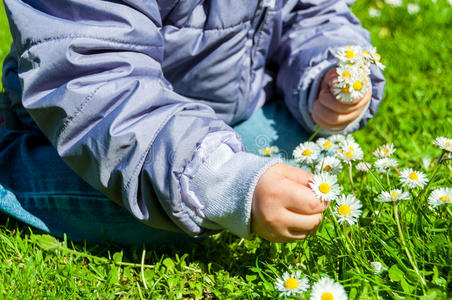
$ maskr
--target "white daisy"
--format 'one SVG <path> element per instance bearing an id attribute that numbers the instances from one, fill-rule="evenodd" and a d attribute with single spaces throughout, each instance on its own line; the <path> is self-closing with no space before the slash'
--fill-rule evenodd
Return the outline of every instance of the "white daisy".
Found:
<path id="1" fill-rule="evenodd" d="M 338 152 L 338 156 L 344 161 L 349 162 L 363 159 L 363 152 L 360 146 L 355 142 L 351 139 L 346 139 L 346 141 L 342 143 L 341 142 L 340 148 Z"/>
<path id="2" fill-rule="evenodd" d="M 432 158 L 426 156 L 426 158 L 425 156 L 422 160 L 423 167 L 428 171 L 429 168 L 431 164 L 432 160 Z"/>
<path id="3" fill-rule="evenodd" d="M 401 171 L 400 178 L 401 181 L 404 187 L 407 187 L 411 189 L 416 187 L 420 187 L 423 188 L 429 180 L 428 180 L 426 175 L 423 173 L 419 171 L 414 171 L 413 169 L 409 168 Z"/>
<path id="4" fill-rule="evenodd" d="M 290 274 L 286 271 L 281 278 L 277 278 L 275 285 L 276 289 L 281 292 L 280 297 L 285 296 L 291 296 L 299 294 L 308 290 L 309 288 L 309 279 L 305 276 L 301 279 L 301 271 L 297 271 Z"/>
<path id="5" fill-rule="evenodd" d="M 380 158 L 382 159 L 378 159 L 374 164 L 378 173 L 384 173 L 389 172 L 390 169 L 394 167 L 398 166 L 398 162 L 394 159 L 390 158 Z"/>
<path id="6" fill-rule="evenodd" d="M 328 156 L 327 156 L 322 159 L 319 160 L 316 166 L 316 171 L 317 173 L 328 172 L 328 173 L 336 175 L 340 173 L 342 169 L 342 165 L 340 160 L 334 157 Z"/>
<path id="7" fill-rule="evenodd" d="M 331 135 L 329 138 L 330 141 L 334 144 L 338 146 L 343 142 L 346 140 L 346 136 L 341 134 L 334 134 L 336 135 Z M 351 136 L 353 138 L 350 134 L 349 136 Z"/>
<path id="8" fill-rule="evenodd" d="M 336 57 L 338 58 L 339 64 L 358 64 L 362 63 L 362 48 L 359 46 L 348 46 L 340 48 L 339 48 L 336 53 Z"/>
<path id="9" fill-rule="evenodd" d="M 372 64 L 374 64 L 379 68 L 384 71 L 385 67 L 381 62 L 381 56 L 377 51 L 375 47 L 372 47 L 364 51 L 363 52 L 363 56 L 366 61 Z"/>
<path id="10" fill-rule="evenodd" d="M 452 152 L 452 139 L 451 139 L 444 137 L 437 137 L 433 143 L 440 148 L 447 151 Z"/>
<path id="11" fill-rule="evenodd" d="M 384 191 L 382 191 L 376 201 L 381 202 L 392 202 L 400 200 L 408 200 L 410 197 L 408 192 L 403 191 L 399 189 L 395 189 L 388 192 Z"/>
<path id="12" fill-rule="evenodd" d="M 316 143 L 320 148 L 322 151 L 333 152 L 336 148 L 336 146 L 334 142 L 327 138 L 322 138 L 324 137 L 317 139 Z"/>
<path id="13" fill-rule="evenodd" d="M 294 161 L 300 164 L 310 164 L 314 163 L 317 159 L 320 153 L 320 148 L 316 143 L 312 142 L 305 142 L 300 144 L 295 148 L 293 152 Z"/>
<path id="14" fill-rule="evenodd" d="M 259 149 L 259 154 L 265 156 L 272 156 L 272 154 L 276 154 L 279 153 L 279 148 L 276 146 L 270 146 L 272 147 L 267 147 L 263 149 Z"/>
<path id="15" fill-rule="evenodd" d="M 352 96 L 352 94 L 351 87 L 349 83 L 343 82 L 338 82 L 333 84 L 333 92 L 336 97 L 338 100 L 346 103 L 351 102 L 356 99 Z"/>
<path id="16" fill-rule="evenodd" d="M 371 164 L 366 162 L 360 162 L 356 165 L 356 169 L 362 172 L 368 172 L 370 169 L 371 168 Z"/>
<path id="17" fill-rule="evenodd" d="M 435 190 L 431 193 L 428 199 L 428 203 L 434 207 L 436 207 L 443 204 L 448 204 L 452 203 L 452 188 L 446 188 L 442 187 Z"/>
<path id="18" fill-rule="evenodd" d="M 344 288 L 340 283 L 336 282 L 330 278 L 322 278 L 313 285 L 310 300 L 347 300 L 348 297 Z"/>
<path id="19" fill-rule="evenodd" d="M 368 10 L 369 16 L 374 18 L 376 17 L 380 17 L 381 15 L 381 11 L 373 7 L 370 7 Z"/>
<path id="20" fill-rule="evenodd" d="M 396 149 L 393 144 L 393 143 L 389 144 L 386 144 L 379 147 L 372 154 L 378 158 L 382 158 L 389 157 L 396 151 Z"/>
<path id="21" fill-rule="evenodd" d="M 342 194 L 341 196 L 336 199 L 336 205 L 334 209 L 334 214 L 339 218 L 338 221 L 340 223 L 346 222 L 352 225 L 356 224 L 362 212 L 361 210 L 362 206 L 359 200 L 353 195 L 347 195 Z"/>
<path id="22" fill-rule="evenodd" d="M 386 3 L 394 7 L 398 7 L 403 5 L 403 1 L 401 0 L 385 0 Z"/>
<path id="23" fill-rule="evenodd" d="M 340 188 L 337 183 L 337 179 L 335 175 L 331 175 L 326 172 L 314 175 L 313 180 L 309 184 L 311 188 L 317 197 L 324 201 L 331 201 L 336 199 L 340 192 Z"/>
<path id="24" fill-rule="evenodd" d="M 414 3 L 409 3 L 407 7 L 408 13 L 411 14 L 415 14 L 419 12 L 420 8 L 418 4 Z"/>
<path id="25" fill-rule="evenodd" d="M 374 274 L 377 275 L 381 273 L 382 273 L 383 269 L 383 267 L 382 263 L 381 263 L 377 261 L 374 261 L 370 263 L 371 266 L 374 271 Z"/>

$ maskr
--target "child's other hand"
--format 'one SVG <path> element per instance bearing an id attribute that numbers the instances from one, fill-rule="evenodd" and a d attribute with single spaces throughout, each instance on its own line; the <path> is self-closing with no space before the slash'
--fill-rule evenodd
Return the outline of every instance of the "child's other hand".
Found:
<path id="1" fill-rule="evenodd" d="M 372 95 L 371 88 L 369 88 L 364 96 L 349 103 L 345 103 L 338 101 L 332 91 L 333 84 L 337 77 L 336 68 L 332 67 L 324 76 L 320 86 L 318 98 L 315 101 L 313 107 L 312 116 L 315 122 L 322 127 L 331 130 L 340 130 L 345 128 L 349 124 L 361 115 L 361 114 L 370 100 Z"/>
<path id="2" fill-rule="evenodd" d="M 267 240 L 274 242 L 287 242 L 304 238 L 315 233 L 315 231 L 321 222 L 324 210 L 328 207 L 328 203 L 323 202 L 315 196 L 308 184 L 313 176 L 310 172 L 291 166 L 287 164 L 280 163 L 269 168 L 260 178 L 254 192 L 252 207 L 252 216 L 251 227 L 252 231 Z"/>

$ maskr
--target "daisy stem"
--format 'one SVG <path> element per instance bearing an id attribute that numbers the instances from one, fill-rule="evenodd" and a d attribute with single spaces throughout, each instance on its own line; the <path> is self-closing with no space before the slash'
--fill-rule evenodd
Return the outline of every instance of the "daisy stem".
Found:
<path id="1" fill-rule="evenodd" d="M 396 221 L 399 234 L 403 247 L 411 264 L 419 278 L 424 288 L 426 285 L 424 278 L 420 275 L 419 271 L 414 261 L 408 248 L 404 237 L 399 218 L 398 213 L 398 206 L 397 202 L 393 202 L 394 216 Z"/>
<path id="2" fill-rule="evenodd" d="M 389 176 L 389 172 L 386 172 L 386 176 L 388 187 L 389 190 L 391 187 Z"/>
<path id="3" fill-rule="evenodd" d="M 373 178 L 374 177 L 376 181 L 380 186 L 383 190 L 385 189 L 379 178 L 372 172 L 373 171 L 369 169 L 369 173 L 372 174 Z"/>
<path id="4" fill-rule="evenodd" d="M 354 185 L 353 183 L 352 170 L 352 166 L 351 161 L 348 165 L 349 169 L 348 167 L 349 173 L 348 171 L 349 175 L 349 178 L 351 186 L 352 193 L 355 197 Z"/>
<path id="5" fill-rule="evenodd" d="M 446 210 L 448 213 L 450 217 L 452 217 L 452 213 L 447 205 L 446 206 Z"/>
<path id="6" fill-rule="evenodd" d="M 321 128 L 319 125 L 315 125 L 314 129 L 315 127 L 315 130 L 313 134 L 312 134 L 308 140 L 308 141 L 312 141 L 319 132 L 320 132 Z"/>

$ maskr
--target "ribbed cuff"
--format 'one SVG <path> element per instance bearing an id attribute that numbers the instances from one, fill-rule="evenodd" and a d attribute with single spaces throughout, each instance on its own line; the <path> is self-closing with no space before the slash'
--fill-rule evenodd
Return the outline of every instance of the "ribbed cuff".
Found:
<path id="1" fill-rule="evenodd" d="M 282 162 L 280 159 L 263 157 L 244 152 L 237 152 L 228 160 L 220 165 L 216 164 L 214 160 L 218 159 L 214 152 L 210 155 L 208 160 L 201 166 L 192 180 L 191 185 L 196 193 L 203 201 L 204 208 L 203 213 L 208 220 L 213 222 L 241 237 L 248 237 L 250 234 L 250 225 L 252 201 L 255 188 L 260 177 L 269 167 Z"/>

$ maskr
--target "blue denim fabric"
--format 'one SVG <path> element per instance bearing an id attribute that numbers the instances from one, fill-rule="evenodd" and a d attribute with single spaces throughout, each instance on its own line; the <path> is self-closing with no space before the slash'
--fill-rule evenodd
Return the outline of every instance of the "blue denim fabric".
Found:
<path id="1" fill-rule="evenodd" d="M 105 242 L 110 241 L 124 245 L 141 244 L 156 245 L 174 242 L 186 242 L 192 240 L 188 235 L 152 228 L 141 223 L 123 208 L 108 199 L 77 176 L 59 157 L 46 138 L 39 133 L 0 129 L 0 211 L 34 227 L 60 237 L 65 233 L 73 240 L 86 240 L 94 242 Z M 309 137 L 292 117 L 282 102 L 270 102 L 260 109 L 249 119 L 237 125 L 234 129 L 241 135 L 246 151 L 257 154 L 258 150 L 268 146 L 275 145 L 279 147 L 283 158 L 291 157 L 292 151 L 298 143 Z"/>

